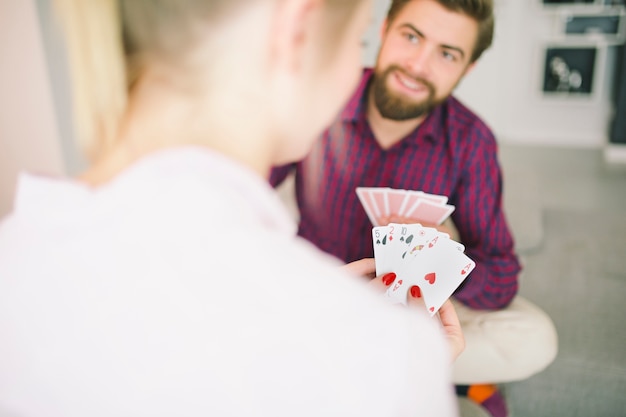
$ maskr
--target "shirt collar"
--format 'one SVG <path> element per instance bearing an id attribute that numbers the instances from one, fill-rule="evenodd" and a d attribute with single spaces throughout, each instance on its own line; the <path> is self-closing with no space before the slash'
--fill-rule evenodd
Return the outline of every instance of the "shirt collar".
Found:
<path id="1" fill-rule="evenodd" d="M 25 173 L 19 174 L 14 213 L 34 217 L 63 217 L 63 213 L 70 213 L 77 207 L 93 205 L 101 198 L 111 200 L 105 196 L 113 194 L 132 200 L 139 190 L 149 192 L 151 188 L 158 188 L 166 181 L 198 182 L 207 184 L 206 190 L 209 194 L 215 188 L 212 183 L 228 189 L 238 202 L 245 205 L 251 217 L 264 226 L 284 234 L 295 235 L 297 227 L 287 209 L 268 182 L 250 169 L 223 155 L 207 148 L 190 146 L 156 152 L 139 160 L 122 172 L 116 178 L 101 186 L 92 188 L 79 181 L 47 177 Z M 45 214 L 41 209 L 42 205 L 46 207 Z"/>
<path id="2" fill-rule="evenodd" d="M 445 102 L 435 107 L 418 127 L 405 138 L 409 143 L 417 145 L 420 141 L 425 140 L 434 143 L 444 139 L 444 132 L 443 125 L 446 100 Z"/>
<path id="3" fill-rule="evenodd" d="M 443 126 L 445 114 L 449 98 L 441 104 L 435 107 L 418 127 L 404 138 L 405 142 L 416 145 L 423 140 L 427 140 L 433 143 L 444 139 L 444 130 Z M 354 122 L 361 121 L 366 121 L 368 92 L 368 87 L 374 73 L 373 68 L 365 68 L 359 84 L 355 92 L 348 102 L 341 114 L 341 120 Z"/>

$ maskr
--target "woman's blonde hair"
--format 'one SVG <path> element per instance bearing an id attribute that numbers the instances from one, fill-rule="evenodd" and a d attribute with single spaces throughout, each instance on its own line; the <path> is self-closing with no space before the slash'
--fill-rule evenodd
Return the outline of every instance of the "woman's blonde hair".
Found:
<path id="1" fill-rule="evenodd" d="M 113 144 L 117 135 L 122 116 L 126 108 L 127 96 L 127 86 L 118 4 L 117 0 L 56 0 L 57 9 L 64 29 L 71 69 L 74 123 L 78 145 L 91 159 L 95 158 L 99 153 Z"/>
<path id="2" fill-rule="evenodd" d="M 281 0 L 55 0 L 58 13 L 65 31 L 71 70 L 74 102 L 74 113 L 77 143 L 92 161 L 115 144 L 126 108 L 130 90 L 141 73 L 143 65 L 147 65 L 155 57 L 175 62 L 181 58 L 194 39 L 194 34 L 199 25 L 211 24 L 251 2 L 260 1 L 285 1 Z M 327 0 L 325 23 L 328 42 L 330 46 L 361 0 Z"/>

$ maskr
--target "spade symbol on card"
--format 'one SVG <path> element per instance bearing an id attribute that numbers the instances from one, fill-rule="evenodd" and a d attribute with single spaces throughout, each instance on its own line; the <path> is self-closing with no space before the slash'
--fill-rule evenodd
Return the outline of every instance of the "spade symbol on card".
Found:
<path id="1" fill-rule="evenodd" d="M 425 280 L 429 282 L 429 284 L 433 285 L 435 283 L 436 279 L 436 273 L 434 272 L 433 272 L 426 274 L 424 277 Z"/>
<path id="2" fill-rule="evenodd" d="M 413 239 L 413 235 L 411 234 L 412 235 L 408 236 L 405 243 L 408 244 L 410 244 L 411 243 Z"/>

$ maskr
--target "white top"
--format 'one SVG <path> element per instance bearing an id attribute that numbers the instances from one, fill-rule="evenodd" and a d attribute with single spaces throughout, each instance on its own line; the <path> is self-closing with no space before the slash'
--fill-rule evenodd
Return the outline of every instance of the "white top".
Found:
<path id="1" fill-rule="evenodd" d="M 75 181 L 21 175 L 14 213 L 0 223 L 0 415 L 85 417 L 110 416 L 325 416 L 456 416 L 456 405 L 449 376 L 449 354 L 439 329 L 425 314 L 392 306 L 354 277 L 343 275 L 333 260 L 295 236 L 295 226 L 274 192 L 262 179 L 236 163 L 205 149 L 188 148 L 164 151 L 145 158 L 107 184 L 93 190 Z"/>

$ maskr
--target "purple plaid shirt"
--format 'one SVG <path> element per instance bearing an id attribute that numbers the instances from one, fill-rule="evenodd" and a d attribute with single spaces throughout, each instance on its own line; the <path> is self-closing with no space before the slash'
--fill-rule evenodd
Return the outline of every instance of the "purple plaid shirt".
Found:
<path id="1" fill-rule="evenodd" d="M 517 293 L 520 265 L 514 251 L 514 244 L 502 210 L 502 179 L 497 157 L 497 146 L 492 132 L 477 116 L 452 97 L 432 111 L 416 130 L 388 150 L 384 150 L 378 145 L 366 119 L 367 85 L 373 71 L 365 70 L 360 86 L 341 114 L 322 136 L 306 159 L 299 163 L 274 169 L 270 181 L 274 186 L 282 182 L 292 169 L 296 170 L 297 200 L 301 215 L 299 234 L 323 250 L 347 262 L 373 256 L 371 233 L 372 226 L 356 195 L 356 187 L 387 187 L 418 190 L 447 196 L 456 209 L 451 216 L 468 254 L 478 265 L 455 294 L 456 298 L 470 307 L 480 309 L 494 309 L 506 306 Z"/>

